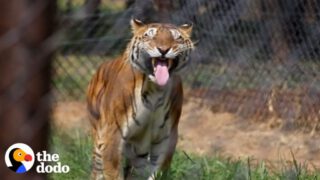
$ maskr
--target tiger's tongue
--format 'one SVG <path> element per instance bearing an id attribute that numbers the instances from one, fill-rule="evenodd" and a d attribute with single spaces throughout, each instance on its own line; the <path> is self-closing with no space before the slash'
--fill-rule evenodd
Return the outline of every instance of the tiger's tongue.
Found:
<path id="1" fill-rule="evenodd" d="M 168 81 L 169 77 L 168 67 L 166 63 L 162 62 L 158 62 L 155 68 L 155 73 L 154 71 L 156 82 L 158 85 L 162 86 L 166 85 L 167 81 Z"/>

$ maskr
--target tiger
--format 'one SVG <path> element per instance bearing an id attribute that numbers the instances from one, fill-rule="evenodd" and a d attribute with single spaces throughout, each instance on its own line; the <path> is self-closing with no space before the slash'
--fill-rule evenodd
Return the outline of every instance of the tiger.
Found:
<path id="1" fill-rule="evenodd" d="M 93 148 L 91 179 L 110 179 L 114 180 L 125 179 L 154 179 L 159 174 L 168 171 L 175 150 L 178 138 L 178 124 L 182 109 L 183 97 L 182 81 L 179 73 L 190 63 L 189 54 L 194 48 L 194 44 L 191 39 L 192 24 L 185 24 L 178 26 L 167 23 L 145 23 L 133 18 L 130 23 L 133 36 L 123 54 L 114 60 L 102 63 L 90 81 L 87 92 L 87 106 L 92 126 Z"/>

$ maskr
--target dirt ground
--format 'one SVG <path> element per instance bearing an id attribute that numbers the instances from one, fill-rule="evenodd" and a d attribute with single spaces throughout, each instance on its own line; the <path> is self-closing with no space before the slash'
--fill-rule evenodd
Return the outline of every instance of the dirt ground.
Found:
<path id="1" fill-rule="evenodd" d="M 250 157 L 256 160 L 264 160 L 273 164 L 282 163 L 288 160 L 292 160 L 292 152 L 299 163 L 307 163 L 308 167 L 320 169 L 320 142 L 319 135 L 312 135 L 300 132 L 292 131 L 282 131 L 276 128 L 272 128 L 266 123 L 253 123 L 229 113 L 214 113 L 208 108 L 195 99 L 188 99 L 184 105 L 179 127 L 179 139 L 178 148 L 187 152 L 203 155 L 211 155 L 218 154 L 224 156 L 231 157 L 235 159 L 241 158 L 242 159 Z M 59 102 L 54 105 L 53 112 L 53 117 L 54 123 L 58 128 L 62 130 L 79 129 L 85 133 L 90 132 L 90 125 L 87 119 L 87 114 L 84 102 Z"/>

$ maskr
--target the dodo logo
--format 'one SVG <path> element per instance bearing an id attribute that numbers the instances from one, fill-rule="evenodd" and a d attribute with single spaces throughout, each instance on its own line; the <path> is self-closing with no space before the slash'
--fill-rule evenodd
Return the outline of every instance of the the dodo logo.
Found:
<path id="1" fill-rule="evenodd" d="M 31 169 L 31 168 L 33 165 L 35 160 L 33 151 L 28 145 L 21 143 L 17 143 L 12 145 L 7 149 L 7 150 L 5 154 L 5 162 L 8 168 L 17 173 L 24 173 Z"/>

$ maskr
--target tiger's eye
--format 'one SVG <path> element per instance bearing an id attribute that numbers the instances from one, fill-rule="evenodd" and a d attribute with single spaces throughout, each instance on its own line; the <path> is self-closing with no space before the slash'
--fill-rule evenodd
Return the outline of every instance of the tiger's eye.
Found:
<path id="1" fill-rule="evenodd" d="M 149 28 L 144 34 L 145 37 L 151 37 L 151 38 L 155 36 L 156 32 L 156 29 L 154 28 Z"/>
<path id="2" fill-rule="evenodd" d="M 184 40 L 182 36 L 180 35 L 181 36 L 177 37 L 176 41 L 180 43 L 184 42 Z"/>

